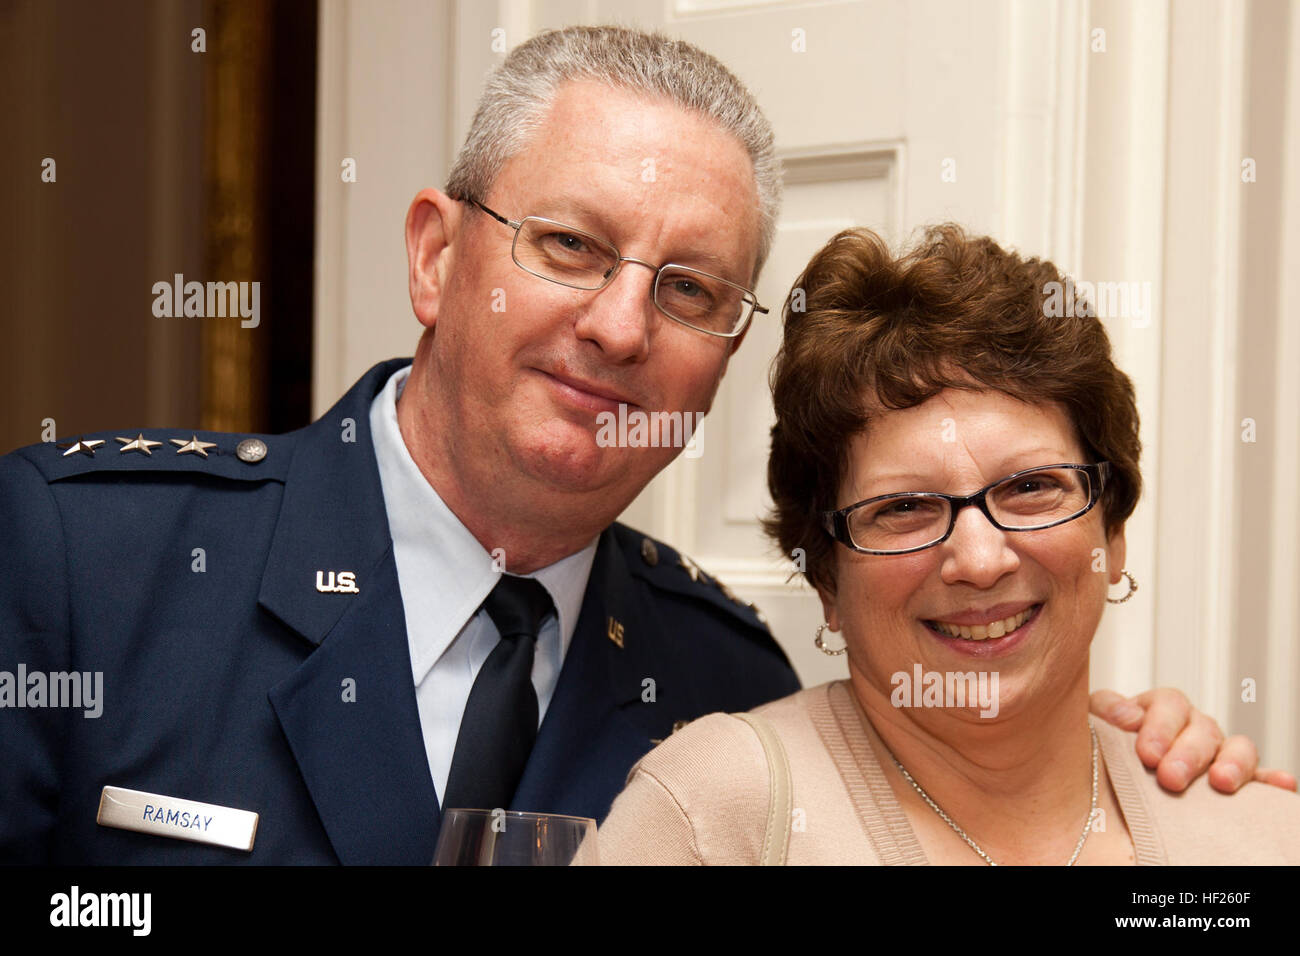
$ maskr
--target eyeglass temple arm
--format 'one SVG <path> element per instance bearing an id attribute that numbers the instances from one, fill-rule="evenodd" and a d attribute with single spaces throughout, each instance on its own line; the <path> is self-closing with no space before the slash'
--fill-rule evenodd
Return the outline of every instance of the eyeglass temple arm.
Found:
<path id="1" fill-rule="evenodd" d="M 490 216 L 499 222 L 517 230 L 522 224 L 512 221 L 491 209 L 476 199 L 470 198 L 463 200 L 477 207 Z"/>

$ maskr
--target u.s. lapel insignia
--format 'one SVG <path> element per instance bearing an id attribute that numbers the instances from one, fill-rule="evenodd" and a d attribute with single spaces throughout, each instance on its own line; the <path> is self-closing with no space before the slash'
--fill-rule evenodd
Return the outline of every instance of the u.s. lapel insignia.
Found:
<path id="1" fill-rule="evenodd" d="M 607 618 L 607 635 L 611 641 L 621 649 L 624 647 L 625 640 L 624 631 L 624 624 L 612 617 Z"/>
<path id="2" fill-rule="evenodd" d="M 135 439 L 119 437 L 114 438 L 124 446 L 119 449 L 119 453 L 125 453 L 133 451 L 140 452 L 151 457 L 153 447 L 161 446 L 162 442 L 144 438 L 143 434 L 139 432 Z"/>
<path id="3" fill-rule="evenodd" d="M 177 453 L 178 455 L 190 453 L 197 454 L 205 458 L 208 457 L 207 449 L 216 447 L 216 443 L 206 442 L 198 440 L 196 435 L 192 435 L 191 439 L 187 441 L 182 439 L 170 439 L 169 441 L 178 447 Z"/>
<path id="4" fill-rule="evenodd" d="M 95 451 L 98 446 L 104 444 L 104 440 L 86 440 L 82 439 L 74 442 L 56 445 L 60 449 L 65 449 L 63 458 L 74 454 L 83 454 L 89 457 L 94 457 Z"/>
<path id="5" fill-rule="evenodd" d="M 350 571 L 343 571 L 339 572 L 318 570 L 316 574 L 316 590 L 323 593 L 342 593 L 355 594 L 360 592 L 356 584 L 355 573 Z M 328 572 L 328 579 L 325 578 Z"/>

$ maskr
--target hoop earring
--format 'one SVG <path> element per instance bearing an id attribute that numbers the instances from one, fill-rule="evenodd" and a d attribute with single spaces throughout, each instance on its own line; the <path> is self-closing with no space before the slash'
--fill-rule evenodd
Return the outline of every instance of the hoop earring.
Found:
<path id="1" fill-rule="evenodd" d="M 823 642 L 822 635 L 829 625 L 823 622 L 817 629 L 814 642 L 817 649 L 827 656 L 837 656 L 846 653 L 847 645 L 838 649 L 831 649 Z"/>
<path id="2" fill-rule="evenodd" d="M 1115 599 L 1108 597 L 1106 602 L 1114 604 L 1121 604 L 1129 600 L 1135 594 L 1138 589 L 1138 584 L 1133 574 L 1126 569 L 1120 572 L 1128 579 L 1129 589 L 1121 598 Z"/>

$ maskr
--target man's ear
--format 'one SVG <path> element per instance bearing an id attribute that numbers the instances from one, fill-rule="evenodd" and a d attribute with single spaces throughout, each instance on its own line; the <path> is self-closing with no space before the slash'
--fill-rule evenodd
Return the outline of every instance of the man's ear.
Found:
<path id="1" fill-rule="evenodd" d="M 427 328 L 432 328 L 436 321 L 442 296 L 452 264 L 454 243 L 460 228 L 462 205 L 437 189 L 425 188 L 418 193 L 409 207 L 405 223 L 405 239 L 408 258 L 410 299 L 417 319 Z"/>

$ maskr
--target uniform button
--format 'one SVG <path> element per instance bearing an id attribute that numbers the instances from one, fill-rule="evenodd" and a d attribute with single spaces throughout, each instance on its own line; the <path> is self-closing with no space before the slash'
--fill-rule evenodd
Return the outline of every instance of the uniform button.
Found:
<path id="1" fill-rule="evenodd" d="M 652 566 L 657 565 L 659 558 L 656 545 L 650 538 L 643 538 L 641 545 L 641 555 L 646 564 Z"/>
<path id="2" fill-rule="evenodd" d="M 236 449 L 236 455 L 240 460 L 250 464 L 256 464 L 266 457 L 268 449 L 265 443 L 260 439 L 250 438 L 240 442 Z"/>

